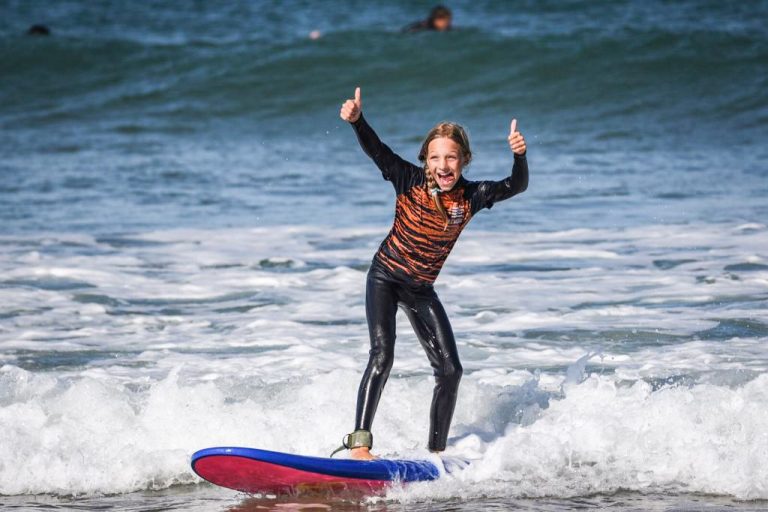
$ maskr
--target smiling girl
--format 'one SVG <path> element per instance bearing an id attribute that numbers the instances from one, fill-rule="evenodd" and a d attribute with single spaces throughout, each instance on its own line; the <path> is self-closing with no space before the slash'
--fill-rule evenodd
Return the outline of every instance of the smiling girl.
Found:
<path id="1" fill-rule="evenodd" d="M 432 286 L 463 228 L 478 211 L 526 190 L 528 183 L 525 140 L 516 128 L 516 120 L 512 120 L 508 143 L 514 154 L 514 163 L 511 175 L 501 181 L 468 181 L 461 174 L 472 158 L 467 134 L 459 124 L 440 122 L 428 132 L 417 157 L 423 166 L 415 165 L 401 158 L 379 139 L 362 115 L 361 90 L 357 87 L 354 98 L 342 104 L 340 118 L 351 123 L 364 152 L 374 161 L 385 179 L 393 184 L 397 195 L 394 224 L 374 256 L 367 278 L 366 312 L 371 344 L 368 363 L 358 391 L 355 431 L 344 437 L 342 448 L 349 448 L 354 459 L 371 459 L 372 434 L 371 427 L 379 400 L 393 363 L 395 339 L 395 319 L 398 306 L 404 311 L 428 357 L 436 380 L 431 407 L 428 447 L 434 453 L 445 449 L 462 370 L 452 329 L 444 309 Z"/>

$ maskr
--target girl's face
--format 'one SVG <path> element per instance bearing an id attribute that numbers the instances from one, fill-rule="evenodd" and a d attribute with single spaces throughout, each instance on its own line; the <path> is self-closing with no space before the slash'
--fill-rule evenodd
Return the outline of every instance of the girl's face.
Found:
<path id="1" fill-rule="evenodd" d="M 436 182 L 442 191 L 450 191 L 455 185 L 461 175 L 464 163 L 460 146 L 453 140 L 447 137 L 438 137 L 429 142 L 427 153 L 427 160 L 429 172 L 433 175 Z"/>

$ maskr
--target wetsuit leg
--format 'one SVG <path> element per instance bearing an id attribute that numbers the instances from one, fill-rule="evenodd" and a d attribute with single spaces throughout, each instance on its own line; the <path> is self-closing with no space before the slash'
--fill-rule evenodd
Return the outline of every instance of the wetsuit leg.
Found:
<path id="1" fill-rule="evenodd" d="M 366 288 L 366 314 L 370 338 L 370 347 L 368 364 L 359 387 L 356 414 L 356 423 L 355 430 L 370 430 L 376 411 L 382 391 L 387 380 L 393 363 L 395 339 L 395 319 L 397 311 L 397 285 L 382 275 L 381 271 L 373 267 L 368 274 Z"/>
<path id="2" fill-rule="evenodd" d="M 434 451 L 441 451 L 445 449 L 449 430 L 456 402 L 459 383 L 463 372 L 451 326 L 446 313 L 434 290 L 416 295 L 403 308 L 411 323 L 429 359 L 434 372 L 436 383 L 433 394 L 430 416 L 429 450 Z"/>

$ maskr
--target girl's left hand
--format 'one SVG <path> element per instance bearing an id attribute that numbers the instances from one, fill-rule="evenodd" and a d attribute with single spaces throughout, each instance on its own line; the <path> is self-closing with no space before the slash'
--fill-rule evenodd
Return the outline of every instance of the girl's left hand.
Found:
<path id="1" fill-rule="evenodd" d="M 521 133 L 517 131 L 517 120 L 513 119 L 510 126 L 510 133 L 508 137 L 509 146 L 514 153 L 518 155 L 522 155 L 525 154 L 527 148 L 526 145 L 525 140 Z"/>

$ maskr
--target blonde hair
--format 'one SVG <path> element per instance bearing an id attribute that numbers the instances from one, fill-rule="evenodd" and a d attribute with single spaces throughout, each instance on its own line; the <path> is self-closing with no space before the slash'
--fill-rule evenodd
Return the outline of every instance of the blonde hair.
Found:
<path id="1" fill-rule="evenodd" d="M 445 222 L 447 227 L 448 215 L 439 197 L 439 188 L 434 177 L 430 171 L 427 161 L 428 148 L 431 141 L 440 138 L 445 137 L 454 141 L 460 148 L 462 163 L 463 167 L 470 164 L 472 157 L 468 135 L 462 126 L 456 123 L 450 122 L 441 122 L 434 126 L 427 134 L 419 152 L 418 157 L 419 161 L 424 164 L 425 178 L 425 190 L 432 195 L 436 207 Z"/>

